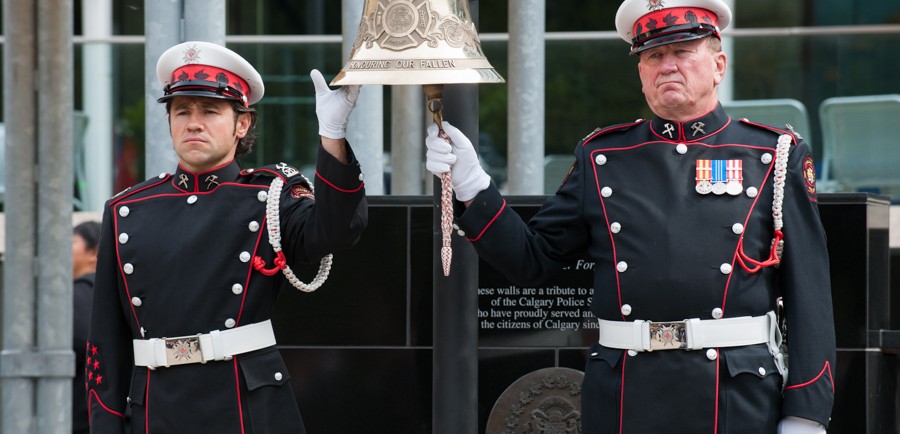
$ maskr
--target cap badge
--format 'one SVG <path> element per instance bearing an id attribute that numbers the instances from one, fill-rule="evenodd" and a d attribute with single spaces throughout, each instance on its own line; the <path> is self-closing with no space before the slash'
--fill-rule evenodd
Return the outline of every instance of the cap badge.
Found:
<path id="1" fill-rule="evenodd" d="M 184 51 L 183 60 L 185 64 L 199 63 L 200 59 L 200 54 L 201 50 L 194 45 L 188 48 Z"/>
<path id="2" fill-rule="evenodd" d="M 652 11 L 656 11 L 664 8 L 665 6 L 663 2 L 663 0 L 647 0 L 647 2 L 648 10 Z"/>

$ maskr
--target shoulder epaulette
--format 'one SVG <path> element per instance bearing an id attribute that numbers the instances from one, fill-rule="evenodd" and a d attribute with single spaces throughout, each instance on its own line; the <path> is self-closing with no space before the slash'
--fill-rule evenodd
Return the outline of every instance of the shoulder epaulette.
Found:
<path id="1" fill-rule="evenodd" d="M 277 176 L 283 179 L 283 180 L 287 185 L 299 183 L 307 184 L 306 179 L 300 172 L 299 169 L 282 162 L 277 164 L 268 165 L 256 168 L 242 170 L 240 173 L 241 176 Z"/>
<path id="2" fill-rule="evenodd" d="M 108 205 L 112 205 L 121 200 L 139 192 L 166 182 L 172 175 L 168 173 L 161 173 L 160 175 L 146 180 L 138 184 L 129 187 L 112 196 L 108 201 Z"/>
<path id="3" fill-rule="evenodd" d="M 599 127 L 594 130 L 582 139 L 580 143 L 582 146 L 588 143 L 599 136 L 613 132 L 621 131 L 625 131 L 637 125 L 641 124 L 646 121 L 643 119 L 637 119 L 636 121 L 629 123 L 618 124 L 610 126 L 604 127 Z"/>
<path id="4" fill-rule="evenodd" d="M 791 136 L 793 145 L 797 145 L 802 138 L 793 129 L 790 125 L 786 125 L 786 129 L 783 129 L 764 124 L 756 123 L 751 121 L 746 118 L 741 118 L 740 121 L 742 124 L 750 126 L 769 131 L 775 133 L 779 136 L 785 134 Z"/>

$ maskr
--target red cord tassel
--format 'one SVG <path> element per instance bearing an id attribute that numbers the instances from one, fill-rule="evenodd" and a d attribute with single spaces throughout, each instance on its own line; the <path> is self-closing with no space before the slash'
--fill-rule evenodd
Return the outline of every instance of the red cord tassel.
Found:
<path id="1" fill-rule="evenodd" d="M 254 256 L 252 262 L 252 266 L 258 271 L 263 274 L 267 276 L 273 276 L 286 267 L 286 260 L 282 251 L 278 251 L 276 257 L 273 261 L 275 265 L 273 268 L 267 270 L 265 262 L 260 256 Z"/>

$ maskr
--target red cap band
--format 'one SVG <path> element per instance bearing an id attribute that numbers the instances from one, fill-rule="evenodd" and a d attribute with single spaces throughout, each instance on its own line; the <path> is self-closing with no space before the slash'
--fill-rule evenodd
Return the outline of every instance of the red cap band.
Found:
<path id="1" fill-rule="evenodd" d="M 665 33 L 665 29 L 670 27 L 691 25 L 689 27 L 699 27 L 702 25 L 711 26 L 718 29 L 718 18 L 716 14 L 706 9 L 691 7 L 673 7 L 650 12 L 639 18 L 634 24 L 632 33 L 634 36 L 634 43 L 642 42 L 649 39 L 646 34 L 651 32 L 658 33 Z M 718 36 L 718 30 L 715 34 Z"/>
<path id="2" fill-rule="evenodd" d="M 165 94 L 170 95 L 178 92 L 180 88 L 195 90 L 199 88 L 207 88 L 212 92 L 221 91 L 223 86 L 231 87 L 225 93 L 231 94 L 247 107 L 250 93 L 250 87 L 247 81 L 227 70 L 213 66 L 198 64 L 188 64 L 177 68 L 173 71 L 170 83 Z M 205 86 L 204 82 L 209 84 Z"/>

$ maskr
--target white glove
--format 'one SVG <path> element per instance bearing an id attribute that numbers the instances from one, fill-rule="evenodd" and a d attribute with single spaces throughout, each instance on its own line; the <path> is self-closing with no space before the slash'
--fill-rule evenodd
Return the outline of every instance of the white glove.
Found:
<path id="1" fill-rule="evenodd" d="M 360 89 L 360 85 L 347 85 L 335 90 L 330 89 L 320 71 L 313 69 L 309 74 L 315 86 L 316 102 L 316 112 L 318 119 L 320 135 L 331 139 L 341 139 L 345 137 L 349 117 L 356 104 Z"/>
<path id="2" fill-rule="evenodd" d="M 482 168 L 475 150 L 469 139 L 459 130 L 447 122 L 443 122 L 443 129 L 450 138 L 450 144 L 438 136 L 439 130 L 437 124 L 431 124 L 427 130 L 428 134 L 426 138 L 426 168 L 436 175 L 450 171 L 455 195 L 457 199 L 464 202 L 473 199 L 479 192 L 488 188 L 491 178 Z"/>
<path id="3" fill-rule="evenodd" d="M 811 420 L 790 416 L 789 416 L 782 419 L 779 423 L 777 429 L 777 434 L 827 434 L 824 426 L 817 422 Z"/>

